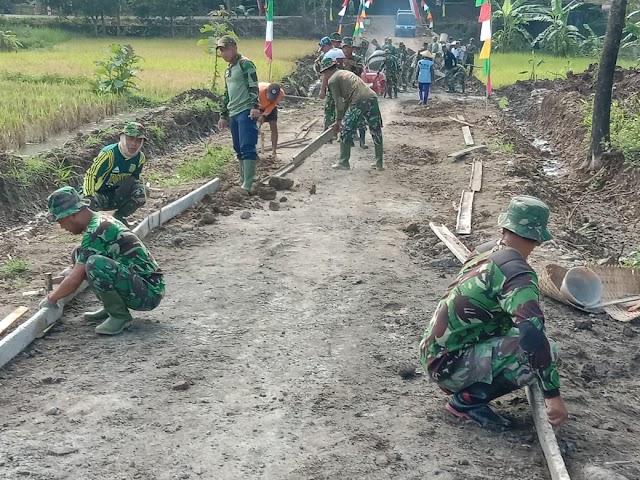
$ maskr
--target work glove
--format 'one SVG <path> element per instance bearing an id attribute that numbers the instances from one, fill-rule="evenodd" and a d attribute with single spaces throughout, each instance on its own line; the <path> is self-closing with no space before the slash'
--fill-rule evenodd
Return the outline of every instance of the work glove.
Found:
<path id="1" fill-rule="evenodd" d="M 47 308 L 54 309 L 59 309 L 60 307 L 57 302 L 50 301 L 47 296 L 40 301 L 39 305 L 39 309 Z"/>

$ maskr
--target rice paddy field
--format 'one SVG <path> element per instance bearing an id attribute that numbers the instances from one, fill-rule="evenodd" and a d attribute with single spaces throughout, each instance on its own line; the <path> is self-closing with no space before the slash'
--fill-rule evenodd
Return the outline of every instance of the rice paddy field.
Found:
<path id="1" fill-rule="evenodd" d="M 533 62 L 531 53 L 491 53 L 491 75 L 492 85 L 494 89 L 513 84 L 519 80 L 530 80 Z M 537 79 L 545 79 L 566 78 L 567 70 L 576 73 L 583 72 L 591 63 L 597 63 L 600 59 L 584 57 L 561 58 L 550 55 L 535 53 L 535 62 L 543 59 L 543 63 L 536 67 L 536 73 Z M 483 62 L 476 57 L 476 65 L 475 74 L 481 81 L 486 82 L 482 67 Z M 638 66 L 638 61 L 619 59 L 618 65 L 627 68 Z"/>
<path id="2" fill-rule="evenodd" d="M 105 58 L 108 45 L 116 41 L 112 38 L 76 38 L 56 45 L 48 49 L 23 50 L 16 53 L 0 53 L 0 88 L 4 97 L 0 105 L 0 150 L 15 149 L 28 142 L 40 141 L 51 135 L 104 117 L 117 111 L 119 107 L 113 99 L 93 94 L 88 82 L 94 79 L 95 61 Z M 195 39 L 156 39 L 124 38 L 117 42 L 131 44 L 137 54 L 144 58 L 140 75 L 141 95 L 160 102 L 191 88 L 209 87 L 211 82 L 214 58 L 197 45 Z M 295 60 L 314 51 L 317 47 L 316 41 L 296 40 L 279 40 L 274 43 L 274 59 L 271 75 L 273 81 L 279 80 L 295 69 Z M 252 39 L 239 41 L 239 52 L 255 61 L 260 80 L 268 81 L 269 66 L 264 55 L 264 39 Z M 223 69 L 224 60 L 219 60 Z"/>

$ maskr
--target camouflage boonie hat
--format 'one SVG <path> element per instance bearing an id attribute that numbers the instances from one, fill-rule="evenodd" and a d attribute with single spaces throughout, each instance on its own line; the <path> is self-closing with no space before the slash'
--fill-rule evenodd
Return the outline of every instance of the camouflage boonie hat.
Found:
<path id="1" fill-rule="evenodd" d="M 348 46 L 352 47 L 354 44 L 353 38 L 351 37 L 343 37 L 341 46 Z"/>
<path id="2" fill-rule="evenodd" d="M 128 122 L 123 129 L 122 133 L 129 137 L 147 139 L 145 127 L 141 124 L 137 122 Z"/>
<path id="3" fill-rule="evenodd" d="M 319 68 L 319 72 L 321 73 L 333 67 L 337 66 L 337 63 L 335 59 L 329 57 L 325 57 L 322 61 Z"/>
<path id="4" fill-rule="evenodd" d="M 513 197 L 506 212 L 500 214 L 498 221 L 498 226 L 508 230 L 521 237 L 542 242 L 550 240 L 553 238 L 547 227 L 549 216 L 549 209 L 548 205 L 536 197 L 525 195 L 521 195 Z"/>
<path id="5" fill-rule="evenodd" d="M 233 36 L 229 35 L 222 35 L 218 40 L 216 44 L 216 48 L 223 48 L 229 46 L 237 45 L 237 41 L 236 40 Z"/>
<path id="6" fill-rule="evenodd" d="M 332 42 L 336 41 L 340 41 L 342 40 L 342 36 L 337 32 L 333 32 L 329 37 L 329 38 Z"/>
<path id="7" fill-rule="evenodd" d="M 49 209 L 48 220 L 51 222 L 55 222 L 79 212 L 90 204 L 90 200 L 86 199 L 75 189 L 73 187 L 67 186 L 54 191 L 48 198 L 48 211 Z"/>

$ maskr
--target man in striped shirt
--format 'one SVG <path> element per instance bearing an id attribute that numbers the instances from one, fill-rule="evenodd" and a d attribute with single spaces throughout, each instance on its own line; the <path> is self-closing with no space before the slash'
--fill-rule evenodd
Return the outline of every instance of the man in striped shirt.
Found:
<path id="1" fill-rule="evenodd" d="M 115 210 L 114 217 L 125 225 L 129 226 L 127 218 L 146 203 L 146 188 L 139 178 L 146 160 L 145 156 L 141 151 L 146 135 L 145 128 L 138 122 L 128 122 L 121 133 L 120 142 L 104 147 L 94 160 L 92 165 L 87 171 L 84 178 L 83 189 L 84 196 L 91 201 L 90 208 L 95 211 Z"/>

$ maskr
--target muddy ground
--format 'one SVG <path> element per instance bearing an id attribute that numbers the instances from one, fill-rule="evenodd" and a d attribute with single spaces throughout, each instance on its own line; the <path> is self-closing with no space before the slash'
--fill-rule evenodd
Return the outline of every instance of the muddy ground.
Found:
<path id="1" fill-rule="evenodd" d="M 499 400 L 495 406 L 515 421 L 514 430 L 495 434 L 454 418 L 444 411 L 445 396 L 419 374 L 418 343 L 435 304 L 460 265 L 427 228 L 430 220 L 454 227 L 460 191 L 468 185 L 472 159 L 484 160 L 484 187 L 475 200 L 473 234 L 463 240 L 468 247 L 498 235 L 497 216 L 513 194 L 524 192 L 542 195 L 555 206 L 551 227 L 558 238 L 533 254 L 536 267 L 551 261 L 571 265 L 600 252 L 573 247 L 564 209 L 575 205 L 562 197 L 563 178 L 544 176 L 545 157 L 505 121 L 502 111 L 478 98 L 436 94 L 428 110 L 418 107 L 413 94 L 402 94 L 399 100 L 382 100 L 387 171 L 370 171 L 373 151 L 354 149 L 352 172 L 332 171 L 338 145 L 327 145 L 293 173 L 294 190 L 279 193 L 281 211 L 269 211 L 268 202 L 253 198 L 234 205 L 222 194 L 160 229 L 146 241 L 167 274 L 167 297 L 156 311 L 140 313 L 129 331 L 115 338 L 98 338 L 80 314 L 97 303 L 91 294 L 83 294 L 50 333 L 0 371 L 0 477 L 45 479 L 342 478 L 549 479 L 523 392 Z M 638 324 L 624 325 L 602 316 L 591 317 L 591 329 L 577 329 L 575 322 L 590 317 L 547 299 L 543 301 L 549 332 L 561 346 L 563 390 L 572 417 L 557 436 L 573 478 L 581 479 L 584 465 L 596 465 L 635 480 L 640 478 L 637 412 L 640 408 Z M 446 155 L 464 147 L 460 125 L 447 119 L 460 113 L 473 125 L 474 141 L 492 146 L 454 163 Z M 321 115 L 321 106 L 311 104 L 281 115 L 282 129 L 296 132 L 302 120 Z M 61 266 L 72 243 L 70 239 L 49 241 L 49 261 Z M 198 225 L 198 216 L 207 211 L 222 212 L 213 225 Z M 595 234 L 594 249 L 608 242 Z M 282 151 L 282 164 L 296 151 Z M 249 220 L 239 218 L 244 209 L 253 213 Z M 514 144 L 514 151 L 504 151 L 505 142 Z M 229 142 L 228 133 L 213 141 Z M 42 234 L 60 238 L 59 231 Z"/>

